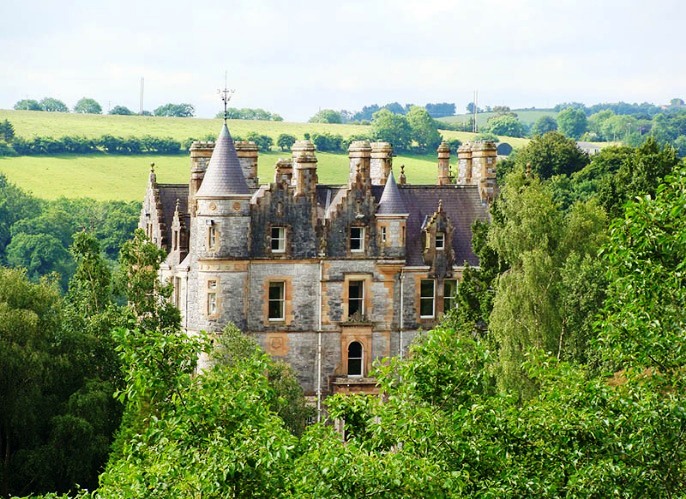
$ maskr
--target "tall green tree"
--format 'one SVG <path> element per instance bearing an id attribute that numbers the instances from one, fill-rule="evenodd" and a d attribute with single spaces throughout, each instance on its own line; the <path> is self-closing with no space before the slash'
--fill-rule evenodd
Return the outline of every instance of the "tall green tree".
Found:
<path id="1" fill-rule="evenodd" d="M 386 109 L 382 109 L 373 114 L 371 134 L 375 139 L 391 143 L 396 151 L 408 151 L 411 144 L 412 136 L 412 130 L 405 116 L 396 114 Z"/>
<path id="2" fill-rule="evenodd" d="M 532 126 L 531 133 L 532 136 L 538 135 L 542 135 L 549 132 L 556 131 L 558 127 L 557 122 L 552 116 L 547 115 L 539 117 L 536 121 Z"/>
<path id="3" fill-rule="evenodd" d="M 430 115 L 427 110 L 418 106 L 412 106 L 406 115 L 407 122 L 410 128 L 412 141 L 416 142 L 418 149 L 424 152 L 434 151 L 440 145 L 442 138 L 437 128 L 436 122 Z"/>
<path id="4" fill-rule="evenodd" d="M 570 107 L 567 107 L 559 112 L 557 116 L 557 121 L 558 129 L 562 134 L 571 139 L 578 140 L 586 132 L 588 124 L 586 114 L 582 109 Z"/>
<path id="5" fill-rule="evenodd" d="M 564 174 L 569 175 L 582 169 L 589 161 L 588 155 L 579 149 L 575 141 L 557 132 L 550 132 L 540 136 L 536 136 L 523 148 L 516 153 L 515 164 L 520 171 L 526 171 L 530 169 L 532 173 L 538 175 L 542 179 L 547 179 L 554 175 Z"/>
<path id="6" fill-rule="evenodd" d="M 38 101 L 33 99 L 23 99 L 14 104 L 14 109 L 17 110 L 42 111 L 42 109 Z"/>
<path id="7" fill-rule="evenodd" d="M 308 123 L 331 123 L 338 124 L 343 123 L 343 119 L 341 113 L 337 111 L 330 109 L 324 109 L 319 111 L 313 116 L 308 120 Z"/>

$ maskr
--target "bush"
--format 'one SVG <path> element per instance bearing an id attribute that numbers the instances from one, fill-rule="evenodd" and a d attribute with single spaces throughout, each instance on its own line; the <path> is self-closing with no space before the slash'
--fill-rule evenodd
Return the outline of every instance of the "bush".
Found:
<path id="1" fill-rule="evenodd" d="M 338 134 L 334 135 L 326 132 L 322 133 L 316 133 L 312 134 L 312 141 L 318 151 L 327 152 L 336 152 L 343 151 L 345 143 L 342 136 Z"/>
<path id="2" fill-rule="evenodd" d="M 266 135 L 260 135 L 255 132 L 251 132 L 247 135 L 246 140 L 253 142 L 257 145 L 259 151 L 265 152 L 270 151 L 273 144 L 273 139 Z"/>

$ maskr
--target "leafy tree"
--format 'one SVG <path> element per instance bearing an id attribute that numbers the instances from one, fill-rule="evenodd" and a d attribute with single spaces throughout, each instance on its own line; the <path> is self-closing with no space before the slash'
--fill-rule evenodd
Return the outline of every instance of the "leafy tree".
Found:
<path id="1" fill-rule="evenodd" d="M 569 175 L 583 168 L 589 161 L 588 155 L 579 149 L 574 140 L 566 138 L 558 132 L 550 132 L 540 136 L 534 137 L 527 146 L 518 151 L 515 160 L 516 166 L 522 171 L 526 171 L 529 167 L 533 173 L 538 175 L 544 180 L 554 175 L 563 174 Z"/>
<path id="2" fill-rule="evenodd" d="M 391 143 L 396 151 L 408 151 L 411 143 L 412 131 L 406 117 L 401 115 L 395 114 L 386 109 L 382 109 L 374 114 L 374 118 L 372 123 L 371 134 L 375 139 Z"/>
<path id="3" fill-rule="evenodd" d="M 154 116 L 175 117 L 193 117 L 195 113 L 195 110 L 193 105 L 185 103 L 177 104 L 168 103 L 164 105 L 160 106 L 154 110 Z"/>
<path id="4" fill-rule="evenodd" d="M 308 123 L 330 123 L 339 124 L 343 123 L 343 119 L 341 113 L 337 111 L 330 109 L 324 109 L 319 111 L 313 116 L 308 120 Z"/>
<path id="5" fill-rule="evenodd" d="M 52 112 L 62 112 L 66 113 L 70 111 L 67 106 L 63 102 L 59 100 L 54 98 L 49 98 L 47 97 L 42 99 L 39 103 L 40 106 L 43 111 Z"/>
<path id="6" fill-rule="evenodd" d="M 259 151 L 270 151 L 273 145 L 273 140 L 270 136 L 256 133 L 257 132 L 251 132 L 246 136 L 246 140 L 253 142 L 257 145 Z"/>
<path id="7" fill-rule="evenodd" d="M 434 150 L 440 145 L 442 138 L 437 129 L 435 121 L 429 114 L 426 109 L 416 106 L 412 106 L 406 116 L 407 122 L 410 128 L 412 140 L 417 143 L 418 148 L 422 151 L 429 151 Z"/>
<path id="8" fill-rule="evenodd" d="M 556 120 L 552 116 L 546 115 L 538 118 L 532 127 L 531 132 L 532 136 L 539 135 L 543 135 L 548 132 L 557 131 L 558 126 Z"/>
<path id="9" fill-rule="evenodd" d="M 84 97 L 79 100 L 76 104 L 73 109 L 75 113 L 90 114 L 102 114 L 102 108 L 100 104 L 92 98 L 88 98 Z"/>
<path id="10" fill-rule="evenodd" d="M 565 136 L 572 139 L 577 140 L 580 138 L 587 129 L 587 120 L 585 112 L 579 108 L 568 107 L 558 112 L 557 119 L 558 130 Z"/>
<path id="11" fill-rule="evenodd" d="M 280 151 L 285 151 L 290 150 L 292 146 L 297 140 L 295 136 L 289 134 L 281 133 L 277 138 L 276 145 L 282 150 Z"/>
<path id="12" fill-rule="evenodd" d="M 343 151 L 344 143 L 343 137 L 339 134 L 334 135 L 327 132 L 321 133 L 314 133 L 311 135 L 311 139 L 317 150 L 330 152 Z"/>
<path id="13" fill-rule="evenodd" d="M 132 115 L 135 113 L 125 106 L 117 105 L 115 105 L 109 112 L 108 114 L 113 115 Z"/>
<path id="14" fill-rule="evenodd" d="M 501 135 L 513 137 L 523 137 L 525 134 L 525 126 L 519 121 L 517 117 L 510 114 L 504 114 L 489 118 L 486 127 L 489 132 L 497 135 Z"/>
<path id="15" fill-rule="evenodd" d="M 23 99 L 14 104 L 14 109 L 17 110 L 42 111 L 42 109 L 38 101 L 31 99 Z"/>

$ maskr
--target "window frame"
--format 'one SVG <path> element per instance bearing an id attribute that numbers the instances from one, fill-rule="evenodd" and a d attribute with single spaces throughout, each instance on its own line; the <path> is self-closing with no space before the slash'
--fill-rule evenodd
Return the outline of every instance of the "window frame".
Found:
<path id="1" fill-rule="evenodd" d="M 360 341 L 354 340 L 349 343 L 347 349 L 347 362 L 346 371 L 348 377 L 356 378 L 360 378 L 364 377 L 364 346 Z M 359 346 L 359 356 L 351 356 L 351 348 L 354 344 Z M 356 364 L 359 363 L 358 369 L 354 372 L 352 372 L 351 365 L 351 361 L 354 361 Z"/>
<path id="2" fill-rule="evenodd" d="M 436 314 L 436 299 L 436 279 L 420 279 L 419 315 L 421 319 L 431 319 L 435 318 Z M 431 315 L 424 314 L 424 304 L 430 302 L 431 306 Z M 425 295 L 424 293 L 425 289 L 424 285 L 427 283 L 431 283 L 431 296 Z"/>
<path id="3" fill-rule="evenodd" d="M 216 227 L 213 222 L 212 224 L 208 225 L 207 244 L 208 250 L 216 250 L 217 238 L 218 233 Z"/>
<path id="4" fill-rule="evenodd" d="M 270 248 L 272 253 L 279 254 L 284 254 L 286 251 L 286 240 L 287 234 L 286 227 L 282 226 L 272 226 L 270 232 Z M 274 245 L 275 240 L 277 244 L 275 249 Z M 274 237 L 276 231 L 278 237 Z"/>
<path id="5" fill-rule="evenodd" d="M 445 279 L 443 283 L 443 312 L 445 313 L 452 309 L 456 306 L 456 297 L 459 285 L 457 279 Z M 452 283 L 453 288 L 452 293 L 448 293 L 448 283 Z"/>
<path id="6" fill-rule="evenodd" d="M 350 253 L 364 253 L 365 249 L 364 247 L 365 237 L 365 227 L 355 226 L 349 228 L 349 235 Z M 357 237 L 353 237 L 353 231 L 359 231 L 359 235 Z M 353 241 L 356 241 L 359 247 L 353 247 Z"/>
<path id="7" fill-rule="evenodd" d="M 285 281 L 269 281 L 267 289 L 267 318 L 269 322 L 281 322 L 285 321 L 286 287 Z M 272 304 L 277 304 L 279 313 L 279 316 L 272 316 Z M 276 297 L 272 297 L 272 289 L 276 289 L 280 290 L 280 296 Z"/>
<path id="8" fill-rule="evenodd" d="M 218 312 L 218 305 L 217 296 L 218 284 L 216 279 L 211 279 L 207 281 L 207 296 L 206 311 L 208 316 L 216 316 Z"/>
<path id="9" fill-rule="evenodd" d="M 445 248 L 445 244 L 446 236 L 444 232 L 436 232 L 435 245 L 435 249 L 439 251 L 443 251 Z M 440 241 L 440 246 L 439 244 Z"/>
<path id="10" fill-rule="evenodd" d="M 358 313 L 362 320 L 365 316 L 365 280 L 361 279 L 350 279 L 348 282 L 348 320 Z M 354 287 L 360 290 L 359 296 L 353 298 L 351 292 Z M 351 310 L 353 301 L 356 303 L 358 308 L 352 313 Z"/>

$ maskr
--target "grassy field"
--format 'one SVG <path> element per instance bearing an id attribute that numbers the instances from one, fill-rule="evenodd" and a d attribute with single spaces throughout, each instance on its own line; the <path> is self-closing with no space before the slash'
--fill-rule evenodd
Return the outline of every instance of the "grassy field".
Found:
<path id="1" fill-rule="evenodd" d="M 190 161 L 187 154 L 175 156 L 122 156 L 101 154 L 84 156 L 65 155 L 52 157 L 32 156 L 0 158 L 0 170 L 9 180 L 38 197 L 46 199 L 88 197 L 100 200 L 140 200 L 144 195 L 150 163 L 155 162 L 158 183 L 185 183 L 189 180 Z M 35 135 L 57 137 L 72 135 L 99 137 L 106 134 L 125 137 L 147 135 L 172 138 L 181 141 L 191 138 L 203 139 L 218 133 L 221 127 L 221 119 L 169 118 L 128 116 L 90 115 L 0 110 L 0 120 L 8 119 L 13 125 L 18 136 L 31 137 Z M 369 133 L 369 126 L 229 120 L 229 127 L 233 136 L 244 136 L 251 131 L 271 136 L 275 141 L 280 133 L 287 133 L 303 139 L 304 133 L 325 132 L 342 135 L 345 139 L 351 135 Z M 397 177 L 400 172 L 400 165 L 405 165 L 408 182 L 417 184 L 434 183 L 436 179 L 436 154 L 423 156 L 399 156 L 394 158 L 394 169 Z M 346 154 L 335 154 L 318 152 L 318 175 L 321 183 L 342 184 L 347 181 L 348 159 Z M 279 157 L 288 157 L 291 153 L 275 151 L 260 154 L 258 167 L 261 183 L 272 181 L 274 165 Z M 457 138 L 463 142 L 472 141 L 474 134 L 465 132 L 441 131 L 445 139 Z M 501 141 L 506 141 L 514 147 L 522 147 L 529 140 L 503 137 Z"/>
<path id="2" fill-rule="evenodd" d="M 0 171 L 12 182 L 36 196 L 44 199 L 88 197 L 100 200 L 141 200 L 145 192 L 151 162 L 154 162 L 158 183 L 188 183 L 190 172 L 190 161 L 187 155 L 169 156 L 122 156 L 92 155 L 86 156 L 31 157 L 0 158 Z M 400 165 L 404 165 L 408 182 L 418 184 L 435 183 L 437 173 L 435 156 L 394 157 L 394 169 L 396 176 L 400 174 Z M 318 153 L 318 175 L 321 183 L 342 184 L 348 180 L 348 157 L 342 154 Z M 286 157 L 287 153 L 260 153 L 258 168 L 261 183 L 272 181 L 274 165 L 279 157 Z"/>
<path id="3" fill-rule="evenodd" d="M 519 120 L 526 125 L 531 125 L 537 121 L 541 116 L 550 116 L 556 119 L 557 113 L 551 109 L 542 109 L 540 110 L 512 110 L 512 112 L 516 113 Z M 461 114 L 455 116 L 440 118 L 439 121 L 443 121 L 449 123 L 465 123 L 473 116 L 470 114 Z M 477 116 L 477 123 L 480 127 L 485 125 L 488 119 L 497 113 L 479 113 Z"/>

